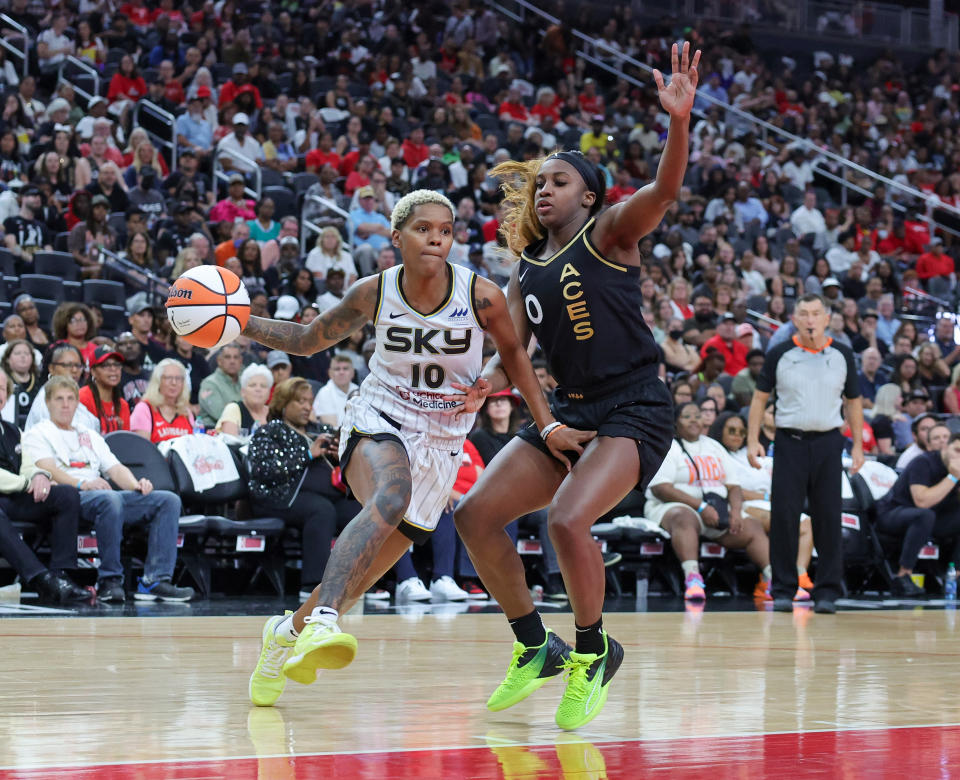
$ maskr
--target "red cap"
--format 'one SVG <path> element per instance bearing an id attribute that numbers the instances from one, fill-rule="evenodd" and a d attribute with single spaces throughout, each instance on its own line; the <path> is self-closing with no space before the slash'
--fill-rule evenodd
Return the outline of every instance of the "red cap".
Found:
<path id="1" fill-rule="evenodd" d="M 197 97 L 204 98 L 208 98 L 212 97 L 212 93 L 209 87 L 202 85 L 197 88 L 196 93 Z"/>
<path id="2" fill-rule="evenodd" d="M 496 393 L 489 394 L 487 397 L 488 399 L 497 398 L 507 398 L 519 405 L 520 400 L 512 391 L 508 389 L 504 389 Z"/>
<path id="3" fill-rule="evenodd" d="M 101 345 L 96 349 L 90 362 L 91 367 L 100 365 L 111 358 L 115 358 L 118 362 L 123 363 L 124 359 L 121 353 L 105 345 Z"/>

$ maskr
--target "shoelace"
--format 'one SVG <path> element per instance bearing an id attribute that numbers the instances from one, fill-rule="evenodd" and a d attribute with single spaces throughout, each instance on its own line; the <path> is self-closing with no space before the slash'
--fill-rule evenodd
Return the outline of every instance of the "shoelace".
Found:
<path id="1" fill-rule="evenodd" d="M 276 678 L 280 676 L 282 665 L 286 658 L 287 651 L 291 649 L 280 645 L 273 640 L 270 641 L 274 646 L 262 660 L 261 667 L 261 674 L 266 677 Z"/>
<path id="2" fill-rule="evenodd" d="M 587 688 L 587 681 L 586 676 L 589 669 L 596 659 L 589 661 L 585 660 L 581 661 L 569 659 L 563 663 L 564 675 L 564 682 L 568 684 L 566 697 L 579 702 L 584 700 Z"/>
<path id="3" fill-rule="evenodd" d="M 339 632 L 339 626 L 333 621 L 328 619 L 315 617 L 312 615 L 304 617 L 304 623 L 309 624 L 313 623 L 320 624 L 325 624 L 324 628 L 325 628 Z"/>

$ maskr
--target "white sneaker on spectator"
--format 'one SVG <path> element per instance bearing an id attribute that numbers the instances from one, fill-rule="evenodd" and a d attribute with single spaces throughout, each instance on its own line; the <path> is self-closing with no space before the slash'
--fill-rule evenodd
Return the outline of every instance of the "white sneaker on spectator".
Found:
<path id="1" fill-rule="evenodd" d="M 377 588 L 369 590 L 365 594 L 365 599 L 368 600 L 380 601 L 385 600 L 389 601 L 390 597 L 389 591 L 381 588 Z"/>
<path id="2" fill-rule="evenodd" d="M 438 601 L 464 601 L 468 599 L 468 593 L 460 588 L 450 576 L 445 575 L 438 579 L 433 581 L 430 587 L 430 592 L 431 600 Z"/>
<path id="3" fill-rule="evenodd" d="M 431 593 L 420 579 L 416 577 L 412 577 L 401 582 L 397 585 L 396 594 L 398 602 L 426 601 L 431 599 Z"/>

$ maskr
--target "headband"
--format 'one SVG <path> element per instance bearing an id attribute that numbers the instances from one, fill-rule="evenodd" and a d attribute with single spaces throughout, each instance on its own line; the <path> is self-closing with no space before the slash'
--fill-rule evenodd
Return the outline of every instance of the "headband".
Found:
<path id="1" fill-rule="evenodd" d="M 586 159 L 584 155 L 578 151 L 560 151 L 549 156 L 546 160 L 557 159 L 566 162 L 573 166 L 577 171 L 585 183 L 588 190 L 600 196 L 602 189 L 600 175 L 596 167 Z"/>

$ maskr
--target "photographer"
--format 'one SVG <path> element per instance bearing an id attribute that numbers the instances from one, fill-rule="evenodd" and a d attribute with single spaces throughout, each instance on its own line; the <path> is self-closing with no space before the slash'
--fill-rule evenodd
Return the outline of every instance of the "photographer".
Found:
<path id="1" fill-rule="evenodd" d="M 301 576 L 301 590 L 308 595 L 320 581 L 339 525 L 345 525 L 361 508 L 334 485 L 334 473 L 331 459 L 337 458 L 338 435 L 327 426 L 320 435 L 309 423 L 313 400 L 311 385 L 304 379 L 290 378 L 277 385 L 269 407 L 269 422 L 256 430 L 251 441 L 248 455 L 251 508 L 259 516 L 282 516 L 287 523 L 302 529 L 303 562 Z"/>
<path id="2" fill-rule="evenodd" d="M 692 601 L 705 601 L 704 583 L 700 573 L 698 557 L 701 537 L 717 542 L 728 549 L 745 549 L 749 557 L 762 571 L 764 586 L 770 581 L 769 550 L 767 537 L 758 520 L 741 514 L 742 496 L 738 480 L 739 469 L 732 457 L 720 443 L 703 435 L 700 410 L 695 402 L 678 406 L 676 422 L 676 436 L 661 467 L 648 486 L 644 516 L 670 533 L 672 546 L 683 568 L 685 579 L 685 599 Z"/>

